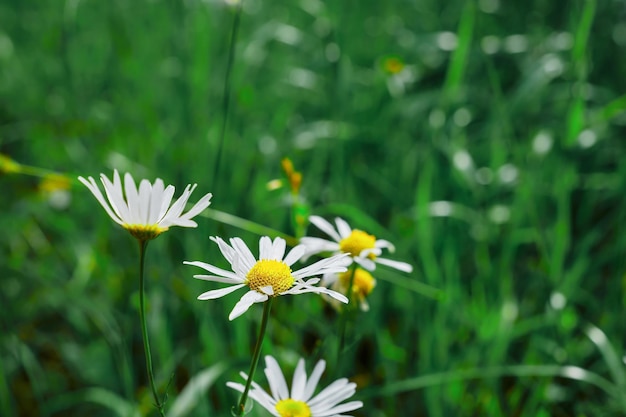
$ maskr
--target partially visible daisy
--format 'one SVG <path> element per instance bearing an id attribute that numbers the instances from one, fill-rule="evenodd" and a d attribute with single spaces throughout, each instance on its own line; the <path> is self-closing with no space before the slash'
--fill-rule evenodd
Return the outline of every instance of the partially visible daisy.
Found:
<path id="1" fill-rule="evenodd" d="M 138 189 L 131 174 L 125 173 L 123 187 L 118 171 L 114 170 L 113 181 L 109 180 L 106 175 L 101 174 L 100 178 L 106 194 L 106 200 L 93 177 L 78 178 L 93 194 L 111 218 L 131 233 L 136 238 L 143 241 L 153 239 L 172 226 L 191 227 L 197 227 L 197 223 L 191 219 L 209 206 L 212 194 L 207 192 L 189 211 L 182 214 L 190 196 L 198 184 L 187 185 L 182 195 L 170 206 L 175 190 L 173 185 L 164 186 L 163 181 L 158 177 L 153 185 L 147 179 L 141 180 Z"/>
<path id="2" fill-rule="evenodd" d="M 371 271 L 375 269 L 375 263 L 386 265 L 404 272 L 412 272 L 412 266 L 406 263 L 378 257 L 382 254 L 382 249 L 386 248 L 391 252 L 395 251 L 395 247 L 388 241 L 379 239 L 359 229 L 352 229 L 345 220 L 338 217 L 335 220 L 337 228 L 324 219 L 318 216 L 310 216 L 309 221 L 332 238 L 332 240 L 328 240 L 314 237 L 305 237 L 301 238 L 301 243 L 306 246 L 306 256 L 328 251 L 332 252 L 349 254 L 355 262 L 364 268 Z"/>
<path id="3" fill-rule="evenodd" d="M 208 291 L 198 296 L 199 300 L 216 299 L 247 286 L 249 290 L 235 306 L 229 316 L 230 321 L 242 314 L 253 304 L 267 301 L 269 297 L 273 297 L 289 294 L 300 294 L 310 292 L 328 295 L 344 303 L 348 302 L 347 298 L 343 295 L 327 288 L 315 286 L 320 280 L 319 278 L 304 279 L 312 276 L 347 271 L 345 255 L 340 255 L 322 260 L 296 271 L 291 271 L 291 266 L 304 255 L 305 249 L 303 245 L 299 245 L 290 250 L 285 257 L 286 241 L 278 236 L 273 242 L 268 236 L 262 236 L 259 242 L 259 260 L 257 260 L 244 242 L 239 238 L 230 238 L 230 245 L 219 237 L 210 237 L 217 244 L 224 257 L 231 265 L 232 272 L 217 267 L 213 265 L 198 261 L 185 261 L 184 264 L 200 267 L 215 275 L 194 275 L 195 278 L 211 281 L 233 284 L 229 287 Z"/>
<path id="4" fill-rule="evenodd" d="M 367 270 L 360 268 L 355 268 L 352 286 L 352 292 L 349 296 L 351 300 L 357 300 L 362 311 L 369 311 L 369 306 L 367 299 L 368 295 L 371 293 L 376 285 L 376 280 Z M 353 271 L 351 270 L 346 272 L 329 274 L 324 275 L 321 284 L 343 294 L 348 295 L 348 289 Z M 334 307 L 338 308 L 338 305 L 329 300 Z"/>
<path id="5" fill-rule="evenodd" d="M 353 417 L 342 413 L 355 410 L 363 406 L 362 401 L 353 401 L 341 404 L 340 403 L 354 395 L 357 385 L 346 378 L 338 379 L 325 388 L 315 396 L 313 396 L 320 378 L 325 368 L 325 360 L 319 360 L 309 378 L 306 375 L 304 359 L 300 359 L 295 370 L 290 391 L 283 374 L 277 362 L 273 357 L 268 355 L 265 359 L 266 364 L 265 373 L 271 393 L 266 392 L 258 383 L 252 382 L 252 387 L 249 396 L 273 415 L 279 417 Z M 227 382 L 227 386 L 240 392 L 244 392 L 244 385 L 233 382 Z M 240 375 L 245 379 L 249 378 L 243 371 Z"/>

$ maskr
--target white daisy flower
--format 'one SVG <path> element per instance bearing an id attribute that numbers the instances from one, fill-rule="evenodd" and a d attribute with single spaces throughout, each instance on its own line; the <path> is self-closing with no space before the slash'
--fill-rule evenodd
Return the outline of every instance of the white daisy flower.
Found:
<path id="1" fill-rule="evenodd" d="M 385 240 L 377 239 L 372 235 L 358 229 L 352 229 L 345 220 L 338 217 L 335 220 L 337 228 L 324 219 L 318 216 L 310 216 L 309 221 L 332 238 L 332 240 L 328 240 L 315 237 L 305 237 L 301 238 L 301 244 L 306 246 L 306 256 L 328 251 L 332 252 L 349 254 L 355 262 L 364 268 L 371 271 L 375 269 L 376 263 L 388 266 L 404 272 L 412 273 L 413 267 L 409 264 L 380 257 L 383 248 L 387 248 L 391 252 L 395 252 L 395 247 L 389 242 Z"/>
<path id="2" fill-rule="evenodd" d="M 172 226 L 191 227 L 197 227 L 197 223 L 191 220 L 195 216 L 209 206 L 212 193 L 204 195 L 187 213 L 182 214 L 190 196 L 197 184 L 187 186 L 182 195 L 170 206 L 175 190 L 173 185 L 164 186 L 163 181 L 158 177 L 153 185 L 147 180 L 141 180 L 138 189 L 131 174 L 126 173 L 124 177 L 124 187 L 119 174 L 115 169 L 112 183 L 103 173 L 100 177 L 107 197 L 106 200 L 93 177 L 86 179 L 81 176 L 77 178 L 89 189 L 112 219 L 126 229 L 135 237 L 140 240 L 152 240 Z"/>
<path id="3" fill-rule="evenodd" d="M 288 387 L 284 376 L 277 362 L 273 357 L 268 355 L 264 358 L 266 363 L 265 374 L 270 387 L 271 395 L 258 384 L 253 381 L 249 396 L 267 410 L 274 416 L 281 417 L 353 417 L 344 413 L 363 407 L 362 401 L 353 401 L 341 404 L 341 402 L 351 397 L 356 392 L 356 384 L 345 378 L 338 379 L 324 389 L 317 395 L 312 397 L 325 367 L 325 360 L 319 360 L 309 378 L 306 375 L 304 359 L 300 359 L 295 370 L 290 391 Z M 233 382 L 227 382 L 227 386 L 240 392 L 244 392 L 244 385 Z M 243 371 L 240 375 L 247 380 L 247 376 Z"/>
<path id="4" fill-rule="evenodd" d="M 368 295 L 372 292 L 376 285 L 376 280 L 367 270 L 358 267 L 354 271 L 354 278 L 352 278 L 352 270 L 341 273 L 325 274 L 322 280 L 321 284 L 347 296 L 351 278 L 353 280 L 352 287 L 352 293 L 349 299 L 356 299 L 362 311 L 369 311 L 369 304 L 367 300 Z M 327 299 L 333 307 L 339 310 L 342 306 L 330 299 Z"/>
<path id="5" fill-rule="evenodd" d="M 259 242 L 259 258 L 258 262 L 241 238 L 230 239 L 230 246 L 220 237 L 210 237 L 217 244 L 225 258 L 231 265 L 232 272 L 217 267 L 213 265 L 198 261 L 185 261 L 184 264 L 198 266 L 215 275 L 194 275 L 195 278 L 211 281 L 233 284 L 232 286 L 206 292 L 197 297 L 201 300 L 216 299 L 247 286 L 249 290 L 235 306 L 229 316 L 230 321 L 242 314 L 253 304 L 267 301 L 269 297 L 290 294 L 299 294 L 311 292 L 328 295 L 344 303 L 349 302 L 345 296 L 327 288 L 315 286 L 320 280 L 319 278 L 303 279 L 310 277 L 327 273 L 347 271 L 345 255 L 340 255 L 325 259 L 294 272 L 290 268 L 295 262 L 301 259 L 305 252 L 303 244 L 296 246 L 284 256 L 286 244 L 285 240 L 279 237 L 272 240 L 266 236 L 262 236 Z"/>

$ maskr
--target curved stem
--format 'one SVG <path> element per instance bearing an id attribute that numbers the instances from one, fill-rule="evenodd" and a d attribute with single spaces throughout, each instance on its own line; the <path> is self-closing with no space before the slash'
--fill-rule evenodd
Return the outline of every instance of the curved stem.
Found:
<path id="1" fill-rule="evenodd" d="M 245 415 L 245 403 L 246 403 L 251 385 L 260 355 L 262 344 L 269 319 L 269 315 L 273 298 L 271 296 L 264 304 L 263 314 L 258 337 L 253 354 L 250 368 L 248 374 L 248 376 L 244 390 L 241 396 L 234 415 L 241 417 Z"/>
<path id="2" fill-rule="evenodd" d="M 158 409 L 160 416 L 165 417 L 164 410 L 163 411 L 164 404 L 160 402 L 155 385 L 151 354 L 149 341 L 145 313 L 145 302 L 144 297 L 145 289 L 144 274 L 145 254 L 148 241 L 146 240 L 139 240 L 140 248 L 140 267 L 139 286 L 140 293 L 139 297 L 140 309 L 140 318 L 142 333 L 147 372 L 153 396 L 155 403 L 155 407 Z"/>

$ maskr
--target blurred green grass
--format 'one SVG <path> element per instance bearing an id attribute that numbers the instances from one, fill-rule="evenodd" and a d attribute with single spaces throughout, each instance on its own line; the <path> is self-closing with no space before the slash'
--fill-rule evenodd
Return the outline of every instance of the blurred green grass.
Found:
<path id="1" fill-rule="evenodd" d="M 347 374 L 360 384 L 356 396 L 366 403 L 354 416 L 522 416 L 624 415 L 626 320 L 624 163 L 625 82 L 626 13 L 622 3 L 581 0 L 564 4 L 546 1 L 499 1 L 285 2 L 245 0 L 233 71 L 231 112 L 218 177 L 213 176 L 217 155 L 232 8 L 218 1 L 67 2 L 3 2 L 0 6 L 0 152 L 20 163 L 70 175 L 96 175 L 114 168 L 152 179 L 158 176 L 180 188 L 197 181 L 198 193 L 213 192 L 213 208 L 291 235 L 287 190 L 267 190 L 268 181 L 281 177 L 280 159 L 289 155 L 304 176 L 303 192 L 313 212 L 329 218 L 338 215 L 397 245 L 396 259 L 411 262 L 416 270 L 408 277 L 380 267 L 369 313 L 360 316 Z M 41 189 L 38 176 L 2 174 L 0 265 L 2 280 L 0 416 L 130 415 L 138 403 L 144 415 L 152 411 L 145 375 L 137 316 L 136 243 L 107 217 L 87 190 L 72 182 L 69 202 Z M 182 260 L 220 261 L 219 251 L 207 236 L 242 237 L 252 244 L 257 235 L 205 215 L 197 229 L 173 229 L 150 245 L 147 262 L 150 329 L 158 380 L 163 390 L 174 374 L 168 407 L 179 398 L 192 398 L 184 415 L 224 415 L 237 398 L 223 384 L 247 368 L 261 311 L 227 322 L 236 295 L 206 303 L 194 299 L 212 285 L 194 280 Z M 336 315 L 316 296 L 275 302 L 264 352 L 271 352 L 293 367 L 299 355 L 306 355 L 309 367 L 334 348 Z M 181 394 L 194 375 L 204 382 L 198 398 Z"/>

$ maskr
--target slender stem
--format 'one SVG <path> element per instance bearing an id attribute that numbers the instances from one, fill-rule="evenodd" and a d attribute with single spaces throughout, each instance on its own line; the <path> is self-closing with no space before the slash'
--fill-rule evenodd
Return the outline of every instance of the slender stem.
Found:
<path id="1" fill-rule="evenodd" d="M 262 344 L 269 319 L 271 304 L 273 299 L 271 296 L 264 304 L 263 314 L 258 337 L 254 351 L 245 387 L 238 404 L 235 413 L 236 416 L 242 417 L 245 413 L 245 403 L 246 403 L 251 385 L 260 355 Z"/>
<path id="2" fill-rule="evenodd" d="M 352 297 L 353 293 L 352 289 L 354 282 L 357 265 L 357 263 L 353 261 L 351 268 L 351 273 L 347 292 L 346 297 L 348 298 L 348 302 L 345 307 L 345 310 L 342 312 L 340 326 L 340 337 L 337 354 L 337 364 L 341 363 L 340 357 L 344 349 L 345 343 L 345 339 L 348 317 L 347 317 L 352 311 Z"/>
<path id="3" fill-rule="evenodd" d="M 140 248 L 140 274 L 139 278 L 140 282 L 140 296 L 139 300 L 140 304 L 140 317 L 145 357 L 146 361 L 147 372 L 156 407 L 162 417 L 166 417 L 163 409 L 164 404 L 160 402 L 155 385 L 151 354 L 149 341 L 145 313 L 145 302 L 144 298 L 145 288 L 144 272 L 145 256 L 148 240 L 139 240 Z"/>
<path id="4" fill-rule="evenodd" d="M 230 41 L 224 85 L 222 107 L 223 116 L 215 164 L 214 163 L 213 184 L 211 189 L 215 190 L 220 169 L 221 158 L 222 154 L 230 107 L 230 100 L 232 83 L 231 78 L 232 70 L 234 66 L 234 62 L 235 52 L 241 17 L 242 6 L 243 0 L 239 0 L 235 6 L 233 22 L 230 37 Z"/>

